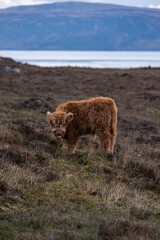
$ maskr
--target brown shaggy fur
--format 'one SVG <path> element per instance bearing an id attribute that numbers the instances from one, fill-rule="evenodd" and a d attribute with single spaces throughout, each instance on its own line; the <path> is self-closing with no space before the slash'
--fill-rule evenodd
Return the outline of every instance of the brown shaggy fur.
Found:
<path id="1" fill-rule="evenodd" d="M 114 148 L 115 141 L 117 132 L 117 108 L 115 103 L 113 99 L 109 98 L 97 97 L 99 98 L 92 98 L 87 100 L 77 101 L 71 101 L 61 105 L 57 106 L 56 112 L 52 113 L 48 112 L 47 115 L 48 121 L 50 124 L 53 132 L 55 136 L 59 138 L 63 137 L 66 141 L 68 146 L 68 154 L 74 153 L 80 136 L 88 134 L 95 135 L 99 137 L 101 144 L 103 153 L 112 153 Z"/>

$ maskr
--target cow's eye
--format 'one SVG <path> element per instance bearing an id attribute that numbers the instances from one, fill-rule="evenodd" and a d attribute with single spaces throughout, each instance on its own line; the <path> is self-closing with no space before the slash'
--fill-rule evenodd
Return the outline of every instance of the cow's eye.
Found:
<path id="1" fill-rule="evenodd" d="M 50 119 L 50 124 L 53 125 L 53 121 L 51 120 Z"/>

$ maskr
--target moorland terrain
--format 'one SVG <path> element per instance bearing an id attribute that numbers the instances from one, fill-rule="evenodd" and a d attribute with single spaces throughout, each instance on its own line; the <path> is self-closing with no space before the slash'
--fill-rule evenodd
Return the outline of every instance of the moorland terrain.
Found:
<path id="1" fill-rule="evenodd" d="M 0 239 L 4 240 L 13 239 L 22 240 L 39 239 L 51 239 L 69 240 L 84 239 L 88 240 L 99 239 L 103 240 L 128 239 L 145 240 L 160 239 L 160 68 L 146 68 L 122 70 L 118 69 L 100 69 L 63 67 L 51 68 L 43 68 L 19 63 L 7 58 L 0 58 Z M 54 111 L 57 105 L 70 100 L 79 100 L 99 96 L 104 96 L 114 98 L 118 107 L 118 134 L 113 158 L 102 157 L 97 142 L 94 143 L 94 152 L 89 149 L 89 140 L 86 136 L 81 139 L 75 155 L 70 158 L 66 157 L 66 145 L 52 137 L 46 118 L 46 110 Z M 21 72 L 8 72 L 3 70 L 7 66 L 19 68 Z"/>

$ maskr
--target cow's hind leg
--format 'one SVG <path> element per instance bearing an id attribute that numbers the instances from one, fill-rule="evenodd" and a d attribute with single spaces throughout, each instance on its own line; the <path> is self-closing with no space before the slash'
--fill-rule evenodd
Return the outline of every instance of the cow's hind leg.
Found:
<path id="1" fill-rule="evenodd" d="M 100 127 L 97 131 L 97 136 L 99 137 L 101 144 L 102 149 L 102 153 L 105 155 L 109 153 L 112 153 L 113 152 L 111 139 L 111 135 L 109 129 L 110 128 L 101 128 L 100 130 Z"/>
<path id="2" fill-rule="evenodd" d="M 116 133 L 112 133 L 111 136 L 111 151 L 113 154 L 114 148 L 116 137 Z"/>
<path id="3" fill-rule="evenodd" d="M 109 132 L 103 132 L 103 134 L 101 133 L 100 135 L 99 133 L 97 134 L 99 137 L 101 143 L 102 151 L 102 152 L 104 155 L 108 153 L 112 153 L 111 138 L 111 136 Z"/>

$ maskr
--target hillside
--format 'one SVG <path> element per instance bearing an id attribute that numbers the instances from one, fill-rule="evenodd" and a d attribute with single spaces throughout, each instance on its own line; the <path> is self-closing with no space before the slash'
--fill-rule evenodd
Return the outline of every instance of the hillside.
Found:
<path id="1" fill-rule="evenodd" d="M 160 10 L 143 8 L 126 7 L 122 6 L 107 4 L 72 2 L 68 2 L 66 3 L 58 3 L 30 6 L 14 7 L 6 9 L 0 10 L 0 24 L 1 28 L 0 41 L 0 46 L 1 50 L 82 50 L 160 50 Z"/>
<path id="2" fill-rule="evenodd" d="M 0 58 L 0 167 L 0 240 L 47 240 L 84 240 L 113 240 L 117 239 L 134 240 L 160 240 L 160 136 L 160 127 L 159 123 L 160 115 L 160 83 L 159 79 L 160 69 L 150 69 L 152 68 L 126 70 L 77 68 L 44 68 L 18 63 L 10 59 Z M 66 145 L 59 141 L 54 139 L 46 119 L 46 110 L 52 111 L 60 104 L 70 100 L 79 100 L 98 96 L 105 96 L 114 98 L 118 107 L 118 134 L 113 159 L 101 155 L 97 142 L 92 143 L 92 152 L 89 146 L 89 141 L 88 137 L 83 137 L 74 156 L 66 158 Z M 4 72 L 6 66 L 19 68 L 21 72 Z"/>

